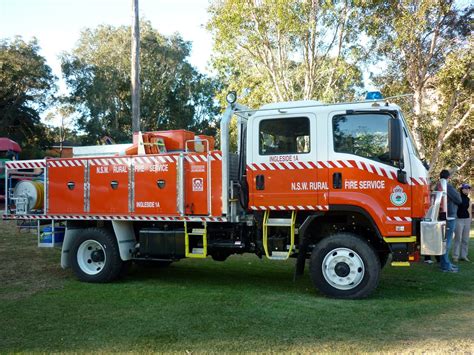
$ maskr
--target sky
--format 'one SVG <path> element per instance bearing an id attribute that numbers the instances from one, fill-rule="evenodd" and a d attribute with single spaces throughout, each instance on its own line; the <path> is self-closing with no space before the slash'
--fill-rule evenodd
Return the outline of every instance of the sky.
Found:
<path id="1" fill-rule="evenodd" d="M 60 64 L 57 56 L 63 51 L 70 51 L 78 40 L 82 29 L 96 27 L 101 24 L 105 24 L 117 26 L 124 25 L 131 25 L 132 19 L 132 0 L 0 0 L 0 38 L 10 38 L 17 35 L 21 36 L 26 40 L 36 37 L 41 48 L 40 54 L 44 56 L 57 77 L 61 77 Z M 178 31 L 185 40 L 193 42 L 192 52 L 189 61 L 202 72 L 209 72 L 206 70 L 212 49 L 211 36 L 203 27 L 208 20 L 207 9 L 209 0 L 139 0 L 139 11 L 140 17 L 151 21 L 153 27 L 163 34 L 168 36 Z"/>

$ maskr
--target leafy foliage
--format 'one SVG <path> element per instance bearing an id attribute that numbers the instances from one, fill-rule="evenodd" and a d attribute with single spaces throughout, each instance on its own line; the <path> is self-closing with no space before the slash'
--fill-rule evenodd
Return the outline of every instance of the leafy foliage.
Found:
<path id="1" fill-rule="evenodd" d="M 472 8 L 457 9 L 453 0 L 439 2 L 435 0 L 419 1 L 404 0 L 396 2 L 384 1 L 377 1 L 365 7 L 367 31 L 374 43 L 377 50 L 378 58 L 386 60 L 386 67 L 381 75 L 374 76 L 374 80 L 388 96 L 404 93 L 413 93 L 412 100 L 402 102 L 413 130 L 416 145 L 421 152 L 430 162 L 430 172 L 436 177 L 435 170 L 456 166 L 470 168 L 469 138 L 463 140 L 462 147 L 459 140 L 447 141 L 458 136 L 453 131 L 472 132 L 469 128 L 469 121 L 472 92 L 472 78 L 467 73 L 472 72 L 472 53 L 472 37 L 470 37 L 469 24 L 472 14 Z M 442 149 L 446 142 L 449 148 Z M 468 169 L 464 169 L 464 175 L 468 174 Z"/>
<path id="2" fill-rule="evenodd" d="M 192 46 L 178 35 L 167 37 L 160 34 L 146 21 L 141 24 L 141 130 L 184 128 L 215 135 L 215 118 L 219 111 L 214 96 L 221 100 L 230 89 L 244 95 L 238 101 L 256 108 L 266 102 L 308 99 L 322 100 L 327 102 L 352 100 L 362 85 L 362 70 L 367 63 L 377 64 L 382 70 L 371 78 L 386 96 L 413 92 L 413 98 L 396 101 L 403 109 L 411 126 L 417 147 L 430 162 L 432 174 L 443 167 L 460 167 L 460 178 L 466 178 L 472 165 L 472 54 L 473 46 L 471 30 L 473 7 L 459 8 L 457 1 L 417 0 L 378 0 L 369 2 L 361 0 L 289 0 L 285 1 L 255 0 L 220 0 L 211 2 L 208 27 L 214 38 L 214 51 L 212 62 L 218 76 L 218 81 L 198 73 L 187 61 Z M 67 129 L 66 124 L 59 130 L 47 130 L 40 120 L 40 114 L 54 103 L 59 105 L 56 111 L 66 122 L 73 122 L 85 144 L 97 144 L 106 134 L 118 142 L 129 141 L 131 132 L 130 51 L 131 41 L 130 28 L 126 26 L 116 27 L 106 25 L 83 31 L 76 48 L 62 56 L 62 68 L 70 93 L 59 101 L 54 96 L 56 79 L 40 54 L 36 39 L 27 44 L 20 38 L 0 41 L 0 134 L 18 141 L 26 151 L 23 157 L 39 156 L 39 150 L 57 137 L 61 140 L 74 138 L 75 131 Z"/>
<path id="3" fill-rule="evenodd" d="M 48 146 L 49 142 L 46 132 L 46 128 L 41 122 L 39 114 L 54 102 L 55 80 L 50 68 L 43 57 L 38 53 L 40 49 L 36 40 L 26 42 L 19 37 L 10 40 L 6 39 L 0 40 L 0 130 L 0 136 L 5 136 L 16 141 L 21 145 L 23 150 L 21 154 L 22 158 L 33 158 L 40 157 L 42 149 Z"/>
<path id="4" fill-rule="evenodd" d="M 463 48 L 447 56 L 445 63 L 435 77 L 436 92 L 432 94 L 431 104 L 436 106 L 436 113 L 432 115 L 435 120 L 427 127 L 425 136 L 432 138 L 427 140 L 427 150 L 431 152 L 430 165 L 440 171 L 444 166 L 455 167 L 459 170 L 457 180 L 466 181 L 470 178 L 473 158 L 474 116 L 472 112 L 473 104 L 472 100 L 474 90 L 472 53 L 473 47 L 472 43 L 467 48 Z"/>
<path id="5" fill-rule="evenodd" d="M 239 93 L 245 93 L 241 101 L 252 106 L 259 106 L 263 103 L 275 101 L 285 101 L 305 99 L 322 99 L 327 101 L 346 100 L 353 98 L 356 89 L 361 85 L 361 73 L 358 64 L 364 56 L 364 51 L 358 43 L 358 27 L 360 11 L 348 1 L 301 1 L 297 0 L 277 1 L 226 0 L 214 2 L 209 9 L 211 16 L 208 26 L 214 37 L 214 51 L 213 64 L 225 86 L 226 90 L 235 90 Z M 221 99 L 226 92 L 221 92 Z"/>
<path id="6" fill-rule="evenodd" d="M 130 51 L 131 39 L 129 27 L 100 26 L 95 29 L 88 29 L 82 32 L 80 40 L 71 53 L 65 53 L 62 57 L 62 69 L 70 91 L 69 102 L 76 110 L 78 116 L 77 127 L 87 133 L 86 143 L 95 144 L 105 135 L 113 137 L 117 142 L 130 141 L 131 133 Z M 211 127 L 218 110 L 213 100 L 213 94 L 216 87 L 216 82 L 196 71 L 187 61 L 191 47 L 190 43 L 184 41 L 178 34 L 166 38 L 152 28 L 150 22 L 141 22 L 141 129 L 145 131 L 178 128 L 185 128 L 213 133 Z"/>

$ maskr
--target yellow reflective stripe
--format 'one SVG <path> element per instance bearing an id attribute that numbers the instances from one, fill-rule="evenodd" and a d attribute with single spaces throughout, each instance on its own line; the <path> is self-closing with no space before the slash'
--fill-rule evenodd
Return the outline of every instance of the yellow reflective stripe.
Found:
<path id="1" fill-rule="evenodd" d="M 408 243 L 412 242 L 416 242 L 416 236 L 413 236 L 409 237 L 387 237 L 389 238 L 384 237 L 384 241 L 388 243 L 404 243 L 404 242 Z"/>
<path id="2" fill-rule="evenodd" d="M 410 266 L 410 263 L 408 262 L 391 262 L 391 266 L 398 267 L 405 267 Z"/>

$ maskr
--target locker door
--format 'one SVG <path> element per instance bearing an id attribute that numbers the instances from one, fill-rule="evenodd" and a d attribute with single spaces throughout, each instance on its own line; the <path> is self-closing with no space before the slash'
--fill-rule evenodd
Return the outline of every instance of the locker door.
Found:
<path id="1" fill-rule="evenodd" d="M 84 183 L 87 160 L 83 159 L 47 159 L 48 189 L 48 214 L 80 214 L 84 213 Z"/>
<path id="2" fill-rule="evenodd" d="M 190 215 L 210 215 L 208 172 L 208 154 L 192 153 L 186 153 L 184 161 L 184 169 L 185 191 L 184 195 L 185 201 L 185 214 Z"/>
<path id="3" fill-rule="evenodd" d="M 177 204 L 177 164 L 176 155 L 161 155 L 159 156 L 153 156 L 137 157 L 133 158 L 134 180 L 134 213 L 137 215 L 178 215 Z"/>
<path id="4" fill-rule="evenodd" d="M 129 182 L 130 162 L 128 158 L 92 158 L 89 160 L 90 168 L 89 174 L 90 194 L 90 214 L 129 214 Z"/>

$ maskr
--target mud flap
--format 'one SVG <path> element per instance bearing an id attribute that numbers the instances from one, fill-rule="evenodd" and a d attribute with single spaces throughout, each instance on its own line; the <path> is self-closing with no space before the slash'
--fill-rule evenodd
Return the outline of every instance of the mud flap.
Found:
<path id="1" fill-rule="evenodd" d="M 120 256 L 123 261 L 132 260 L 132 254 L 136 244 L 136 238 L 134 232 L 133 225 L 133 221 L 112 221 L 113 230 L 117 239 L 117 243 L 119 247 Z"/>

